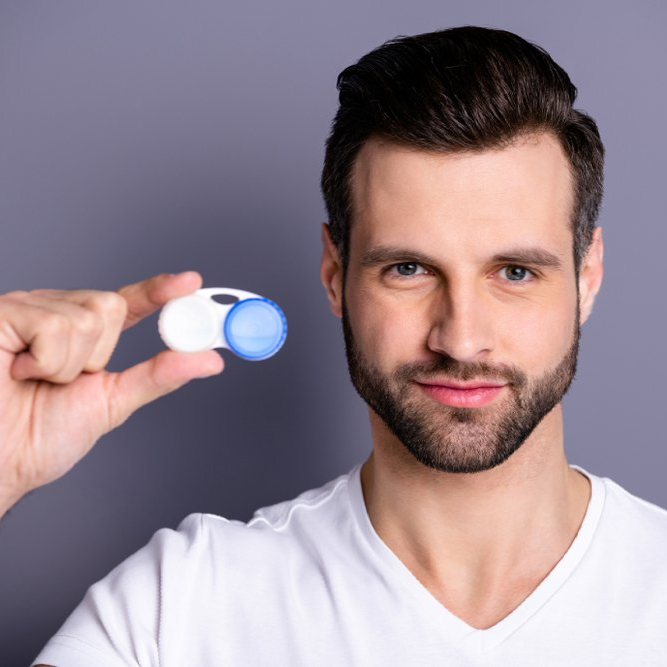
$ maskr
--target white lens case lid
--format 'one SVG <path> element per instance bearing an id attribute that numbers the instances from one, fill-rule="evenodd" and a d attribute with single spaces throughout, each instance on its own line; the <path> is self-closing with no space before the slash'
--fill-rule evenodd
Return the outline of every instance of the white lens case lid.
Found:
<path id="1" fill-rule="evenodd" d="M 171 300 L 163 308 L 158 321 L 159 332 L 167 347 L 180 352 L 194 352 L 218 348 L 228 349 L 238 356 L 250 360 L 267 359 L 280 349 L 286 337 L 287 323 L 281 309 L 273 302 L 255 293 L 231 288 L 203 288 L 192 294 Z M 214 300 L 214 296 L 231 296 L 236 300 L 225 305 Z M 233 309 L 233 317 L 227 317 Z"/>

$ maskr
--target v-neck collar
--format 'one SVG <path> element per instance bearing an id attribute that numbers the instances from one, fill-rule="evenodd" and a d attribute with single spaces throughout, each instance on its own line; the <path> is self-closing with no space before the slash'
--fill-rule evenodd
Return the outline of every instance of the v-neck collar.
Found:
<path id="1" fill-rule="evenodd" d="M 350 500 L 357 524 L 365 541 L 374 555 L 381 561 L 382 567 L 390 571 L 392 581 L 399 585 L 425 609 L 441 631 L 446 633 L 450 641 L 459 643 L 462 649 L 467 645 L 471 648 L 484 651 L 496 647 L 518 629 L 544 605 L 560 588 L 580 563 L 591 543 L 602 513 L 605 497 L 605 488 L 601 479 L 590 474 L 578 466 L 570 466 L 586 476 L 591 483 L 591 495 L 586 512 L 578 533 L 567 551 L 546 577 L 520 605 L 492 627 L 485 629 L 477 629 L 469 625 L 451 612 L 435 598 L 425 586 L 421 583 L 377 534 L 369 518 L 363 497 L 360 475 L 361 463 L 351 471 L 348 485 Z"/>

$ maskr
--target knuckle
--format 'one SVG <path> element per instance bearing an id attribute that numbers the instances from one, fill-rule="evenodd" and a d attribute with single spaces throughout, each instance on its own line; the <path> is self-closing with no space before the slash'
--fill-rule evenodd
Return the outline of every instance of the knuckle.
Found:
<path id="1" fill-rule="evenodd" d="M 91 310 L 84 310 L 77 319 L 76 324 L 78 331 L 86 336 L 93 337 L 98 337 L 102 334 L 103 325 L 101 317 Z"/>
<path id="2" fill-rule="evenodd" d="M 119 294 L 115 292 L 101 292 L 95 297 L 98 308 L 107 313 L 113 317 L 124 318 L 127 311 L 127 304 L 124 298 Z"/>
<path id="3" fill-rule="evenodd" d="M 52 312 L 45 314 L 41 326 L 42 333 L 50 337 L 56 337 L 60 338 L 68 335 L 70 331 L 70 321 L 66 316 L 59 313 Z"/>

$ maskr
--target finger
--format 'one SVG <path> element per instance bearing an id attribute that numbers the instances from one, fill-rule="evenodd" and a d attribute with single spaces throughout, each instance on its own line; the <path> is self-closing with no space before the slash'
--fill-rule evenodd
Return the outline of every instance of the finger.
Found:
<path id="1" fill-rule="evenodd" d="M 88 372 L 95 372 L 105 369 L 118 343 L 127 315 L 127 305 L 123 298 L 120 305 L 116 299 L 107 305 L 102 304 L 98 298 L 88 305 L 101 317 L 103 324 L 102 332 L 86 364 L 84 370 Z M 114 297 L 120 296 L 114 293 Z"/>
<path id="2" fill-rule="evenodd" d="M 109 430 L 124 422 L 132 413 L 144 405 L 181 387 L 193 379 L 200 379 L 219 374 L 224 368 L 223 358 L 214 351 L 186 354 L 166 350 L 146 361 L 119 373 L 110 373 L 108 379 Z"/>
<path id="3" fill-rule="evenodd" d="M 33 297 L 29 304 L 23 304 L 16 310 L 28 318 L 22 320 L 23 330 L 19 332 L 28 349 L 20 353 L 12 362 L 12 375 L 16 380 L 41 379 L 59 383 L 71 382 L 84 370 L 101 334 L 102 321 L 95 313 L 76 304 L 37 297 Z"/>
<path id="4" fill-rule="evenodd" d="M 202 285 L 201 276 L 195 272 L 186 272 L 177 275 L 163 274 L 122 288 L 117 292 L 90 290 L 34 290 L 30 292 L 15 291 L 9 294 L 9 301 L 29 304 L 69 315 L 73 318 L 72 339 L 66 342 L 61 339 L 59 346 L 51 334 L 65 333 L 64 323 L 47 325 L 46 335 L 30 336 L 30 340 L 20 345 L 14 342 L 15 351 L 31 346 L 30 350 L 15 360 L 13 366 L 13 374 L 16 379 L 47 379 L 54 382 L 69 382 L 82 371 L 96 372 L 105 368 L 118 342 L 121 331 L 142 319 L 171 299 L 191 293 Z M 93 347 L 85 335 L 93 329 L 96 333 Z M 72 309 L 71 305 L 82 306 L 87 313 Z M 74 339 L 81 328 L 84 338 Z"/>
<path id="5" fill-rule="evenodd" d="M 127 303 L 121 295 L 115 292 L 94 290 L 74 290 L 70 291 L 52 290 L 37 290 L 32 293 L 31 302 L 36 299 L 49 300 L 59 304 L 68 303 L 83 307 L 97 318 L 99 323 L 99 334 L 93 347 L 90 351 L 83 367 L 85 372 L 96 372 L 104 369 L 108 363 L 116 347 L 127 316 Z"/>
<path id="6" fill-rule="evenodd" d="M 32 307 L 31 311 L 41 310 L 36 319 L 19 321 L 15 319 L 13 323 L 15 329 L 25 344 L 26 351 L 19 353 L 14 359 L 11 366 L 11 375 L 15 380 L 40 379 L 46 379 L 57 375 L 65 368 L 69 354 L 69 342 L 70 324 L 64 315 L 59 314 Z"/>
<path id="7" fill-rule="evenodd" d="M 123 287 L 118 292 L 127 301 L 127 314 L 123 328 L 127 329 L 165 305 L 169 300 L 192 293 L 202 286 L 202 276 L 193 270 L 175 275 L 169 274 L 161 274 L 140 282 Z"/>
<path id="8" fill-rule="evenodd" d="M 29 340 L 33 337 L 40 311 L 35 308 L 25 306 L 12 296 L 2 295 L 0 299 L 0 349 L 11 354 L 19 353 L 29 347 Z"/>

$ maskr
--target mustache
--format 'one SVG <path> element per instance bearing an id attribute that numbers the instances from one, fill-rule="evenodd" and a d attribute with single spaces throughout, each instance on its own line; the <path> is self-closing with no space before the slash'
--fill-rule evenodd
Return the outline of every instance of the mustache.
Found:
<path id="1" fill-rule="evenodd" d="M 504 364 L 498 364 L 492 365 L 484 362 L 462 363 L 450 357 L 443 356 L 432 360 L 417 361 L 404 364 L 398 367 L 394 372 L 395 379 L 403 382 L 413 380 L 417 377 L 421 380 L 437 380 L 445 376 L 450 380 L 465 382 L 474 380 L 503 383 L 507 383 L 519 387 L 525 386 L 527 379 L 527 375 L 515 367 Z"/>

